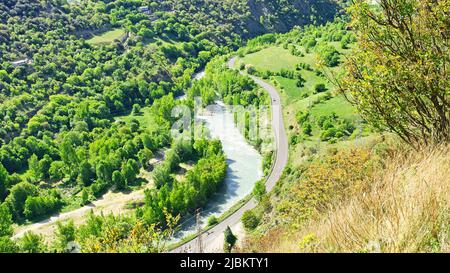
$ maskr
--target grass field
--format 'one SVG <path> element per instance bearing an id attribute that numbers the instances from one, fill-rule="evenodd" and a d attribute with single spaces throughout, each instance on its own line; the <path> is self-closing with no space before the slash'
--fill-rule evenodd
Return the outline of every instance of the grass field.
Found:
<path id="1" fill-rule="evenodd" d="M 109 31 L 96 36 L 86 41 L 90 44 L 96 45 L 107 44 L 112 43 L 114 40 L 119 39 L 124 35 L 125 35 L 125 31 L 122 29 L 116 29 Z"/>
<path id="2" fill-rule="evenodd" d="M 303 87 L 296 87 L 296 80 L 292 79 L 284 78 L 280 76 L 273 77 L 278 82 L 280 89 L 281 87 L 284 91 L 282 95 L 285 104 L 289 104 L 294 102 L 305 98 L 305 96 L 309 96 L 313 94 L 314 90 L 316 84 L 322 83 L 326 85 L 327 89 L 331 89 L 333 87 L 323 77 L 317 76 L 314 72 L 304 70 L 300 72 L 302 76 L 306 81 Z"/>
<path id="3" fill-rule="evenodd" d="M 309 65 L 311 69 L 300 69 L 300 74 L 305 79 L 304 86 L 300 87 L 297 86 L 297 80 L 276 76 L 271 77 L 271 81 L 275 84 L 280 92 L 285 125 L 288 130 L 288 137 L 303 135 L 303 139 L 300 143 L 296 144 L 291 143 L 290 154 L 290 161 L 294 166 L 300 164 L 302 160 L 304 152 L 310 147 L 322 147 L 341 145 L 342 141 L 334 144 L 329 143 L 321 140 L 322 129 L 317 126 L 316 121 L 322 116 L 328 116 L 334 113 L 340 118 L 351 120 L 357 125 L 359 118 L 353 106 L 340 95 L 335 95 L 330 99 L 315 104 L 315 101 L 331 92 L 333 94 L 334 87 L 326 77 L 317 73 L 319 71 L 329 74 L 338 75 L 342 73 L 342 66 L 328 67 L 323 72 L 323 68 L 318 66 L 319 55 L 313 50 L 307 52 L 303 46 L 289 42 L 289 47 L 295 46 L 299 51 L 303 53 L 302 57 L 292 55 L 290 51 L 280 46 L 271 46 L 238 59 L 237 64 L 252 64 L 258 72 L 270 71 L 277 72 L 283 69 L 292 70 L 296 70 L 296 65 L 301 63 Z M 302 132 L 302 125 L 297 123 L 296 114 L 300 112 L 309 112 L 312 131 L 310 136 L 305 136 Z M 349 50 L 342 48 L 339 42 L 326 42 L 330 45 L 334 46 L 341 54 L 341 62 Z M 324 84 L 328 92 L 316 93 L 315 88 L 317 84 Z"/>
<path id="4" fill-rule="evenodd" d="M 271 46 L 260 51 L 247 55 L 243 58 L 240 61 L 246 64 L 250 64 L 254 65 L 257 70 L 262 71 L 268 70 L 277 72 L 283 69 L 294 69 L 296 64 L 297 64 L 301 61 L 299 57 L 292 55 L 289 50 L 283 48 L 278 46 Z"/>
<path id="5" fill-rule="evenodd" d="M 331 114 L 329 113 L 334 113 L 342 118 L 353 120 L 357 119 L 358 117 L 356 110 L 341 94 L 325 102 L 318 104 L 311 108 L 311 114 L 318 117 L 324 115 Z"/>
<path id="6" fill-rule="evenodd" d="M 133 119 L 137 120 L 142 128 L 147 128 L 154 124 L 154 117 L 152 113 L 151 112 L 151 108 L 149 107 L 143 107 L 138 114 L 130 114 L 125 116 L 121 116 L 116 118 L 116 121 L 121 121 L 126 123 L 130 123 Z"/>

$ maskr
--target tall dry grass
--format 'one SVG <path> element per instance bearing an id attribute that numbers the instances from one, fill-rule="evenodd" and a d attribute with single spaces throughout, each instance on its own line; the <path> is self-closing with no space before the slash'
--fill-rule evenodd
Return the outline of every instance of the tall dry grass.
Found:
<path id="1" fill-rule="evenodd" d="M 450 188 L 450 160 L 448 146 L 420 151 L 399 151 L 388 159 L 383 159 L 383 167 L 373 174 L 372 179 L 368 178 L 372 185 L 342 202 L 331 206 L 318 218 L 311 220 L 299 228 L 279 230 L 275 229 L 264 236 L 263 240 L 271 242 L 265 245 L 265 251 L 274 252 L 449 252 L 450 248 L 449 244 L 450 222 L 449 210 Z"/>
<path id="2" fill-rule="evenodd" d="M 418 152 L 409 152 L 406 156 L 400 153 L 387 161 L 378 178 L 373 179 L 374 183 L 370 190 L 354 197 L 344 204 L 331 208 L 324 218 L 319 221 L 312 222 L 297 235 L 297 245 L 287 244 L 281 247 L 290 250 L 321 252 L 346 252 L 369 251 L 376 252 L 420 252 L 427 251 L 448 252 L 450 248 L 448 240 L 450 225 L 449 207 L 450 191 L 450 160 L 447 148 L 437 148 Z"/>

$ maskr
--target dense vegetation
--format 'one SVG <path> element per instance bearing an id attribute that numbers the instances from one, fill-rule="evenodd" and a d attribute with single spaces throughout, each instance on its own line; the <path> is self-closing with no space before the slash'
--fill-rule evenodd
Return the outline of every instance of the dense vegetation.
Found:
<path id="1" fill-rule="evenodd" d="M 279 90 L 281 96 L 285 126 L 288 130 L 290 149 L 290 161 L 294 168 L 312 155 L 316 154 L 321 147 L 332 146 L 338 146 L 353 139 L 370 135 L 370 129 L 343 96 L 334 91 L 333 77 L 339 77 L 343 73 L 342 64 L 345 56 L 356 41 L 356 37 L 347 27 L 347 18 L 338 18 L 334 21 L 321 26 L 311 26 L 297 27 L 285 34 L 267 34 L 250 40 L 247 46 L 238 50 L 237 68 L 246 73 L 258 76 L 273 83 Z"/>
<path id="2" fill-rule="evenodd" d="M 449 71 L 450 53 L 449 44 L 450 34 L 448 30 L 449 20 L 448 11 L 450 7 L 449 1 L 410 1 L 406 2 L 380 1 L 379 8 L 375 9 L 362 2 L 354 5 L 350 11 L 353 18 L 352 24 L 358 34 L 358 48 L 351 57 L 348 62 L 347 76 L 342 83 L 341 90 L 357 107 L 365 119 L 380 129 L 385 129 L 394 132 L 406 142 L 417 147 L 424 145 L 450 141 L 450 124 Z"/>
<path id="3" fill-rule="evenodd" d="M 0 2 L 0 252 L 159 252 L 164 250 L 166 240 L 172 236 L 181 217 L 204 205 L 220 186 L 226 175 L 226 160 L 220 141 L 205 137 L 187 138 L 205 132 L 203 125 L 180 128 L 176 138 L 171 129 L 177 120 L 172 111 L 176 105 L 195 109 L 199 96 L 203 107 L 220 98 L 228 105 L 256 108 L 269 105 L 269 97 L 246 74 L 260 77 L 274 84 L 280 92 L 290 148 L 289 163 L 279 184 L 272 193 L 265 193 L 264 181 L 257 182 L 253 194 L 260 204 L 256 209 L 245 212 L 242 221 L 250 237 L 244 246 L 245 251 L 372 251 L 374 241 L 376 251 L 448 251 L 448 149 L 449 134 L 448 65 L 448 1 L 356 1 L 345 15 L 334 18 L 342 1 L 320 0 L 199 0 L 187 1 L 165 0 L 42 0 L 9 0 Z M 58 223 L 52 239 L 30 232 L 13 239 L 15 225 L 25 225 L 61 211 L 69 211 L 86 205 L 109 192 L 132 192 L 143 191 L 142 200 L 129 204 L 133 209 L 124 215 L 95 215 L 91 212 L 81 224 L 70 221 Z M 251 121 L 268 118 L 259 112 L 254 116 L 244 112 L 242 133 L 264 156 L 263 168 L 266 174 L 270 171 L 274 150 L 263 148 L 273 140 L 261 135 L 252 136 Z M 226 228 L 224 250 L 230 253 L 237 241 L 231 230 Z M 416 149 L 416 153 L 395 140 L 393 135 L 375 136 L 374 131 L 389 130 Z M 193 73 L 206 66 L 206 78 L 192 82 Z M 235 69 L 228 69 L 227 62 L 234 49 L 238 57 Z M 400 216 L 406 225 L 385 226 L 378 223 L 397 223 Z M 390 232 L 388 242 L 383 236 L 386 229 Z M 218 220 L 211 217 L 209 224 L 214 225 Z M 431 144 L 439 147 L 422 148 Z M 177 98 L 185 93 L 186 99 Z"/>
<path id="4" fill-rule="evenodd" d="M 448 59 L 448 30 L 448 17 L 443 11 L 448 9 L 448 1 L 381 1 L 374 4 L 357 0 L 349 10 L 353 20 L 348 24 L 341 25 L 342 33 L 335 30 L 336 24 L 329 24 L 335 31 L 317 34 L 320 28 L 312 27 L 317 36 L 308 37 L 302 32 L 297 32 L 293 38 L 305 40 L 300 50 L 291 46 L 291 59 L 308 57 L 307 51 L 316 51 L 318 56 L 314 63 L 305 62 L 299 65 L 300 71 L 310 70 L 319 75 L 324 74 L 336 85 L 339 92 L 321 96 L 327 102 L 311 100 L 306 104 L 301 102 L 304 96 L 327 94 L 332 86 L 316 77 L 296 77 L 291 66 L 282 69 L 275 63 L 276 71 L 263 71 L 264 62 L 259 60 L 258 52 L 271 52 L 266 49 L 256 52 L 244 48 L 241 68 L 265 78 L 275 77 L 285 98 L 287 124 L 297 121 L 300 129 L 290 139 L 290 163 L 275 190 L 261 198 L 257 208 L 245 213 L 242 220 L 248 236 L 241 251 L 274 252 L 447 252 L 449 248 L 448 157 Z M 322 143 L 299 161 L 298 147 L 315 135 Z M 352 118 L 348 102 L 354 105 L 364 122 L 362 131 L 357 129 L 359 119 Z M 344 34 L 338 39 L 320 44 L 324 34 L 328 37 Z M 389 131 L 395 133 L 376 136 L 376 132 Z M 323 146 L 323 141 L 336 144 Z M 321 64 L 316 71 L 312 65 Z M 278 45 L 283 40 L 277 37 Z M 346 58 L 337 58 L 344 53 Z"/>
<path id="5" fill-rule="evenodd" d="M 201 95 L 206 104 L 216 95 L 210 91 L 216 89 L 230 102 L 237 104 L 260 104 L 266 97 L 254 94 L 255 86 L 247 79 L 230 72 L 224 79 L 211 72 L 215 79 L 197 83 L 191 88 L 191 75 L 215 56 L 238 46 L 247 38 L 269 31 L 285 31 L 295 24 L 327 21 L 334 16 L 338 6 L 331 1 L 172 1 L 127 1 L 123 0 L 101 1 L 94 0 L 68 1 L 31 1 L 11 0 L 0 3 L 0 197 L 2 212 L 2 251 L 29 251 L 8 238 L 12 233 L 11 224 L 38 220 L 58 211 L 76 208 L 96 199 L 109 190 L 121 191 L 133 189 L 147 182 L 140 175 L 152 169 L 153 188 L 147 191 L 144 205 L 136 211 L 136 217 L 113 220 L 101 217 L 93 221 L 115 226 L 122 221 L 127 222 L 130 229 L 123 230 L 124 234 L 131 232 L 133 226 L 142 224 L 156 228 L 168 227 L 167 215 L 181 215 L 205 203 L 224 178 L 226 166 L 220 143 L 204 139 L 187 142 L 171 138 L 170 128 L 174 121 L 171 111 L 177 103 L 193 107 L 193 96 Z M 79 231 L 76 227 L 62 225 L 59 232 L 73 234 L 60 242 L 70 242 Z M 182 162 L 193 164 L 180 181 L 174 175 Z M 160 153 L 164 153 L 164 163 L 150 165 L 150 160 Z M 190 99 L 179 102 L 173 98 L 189 89 Z M 39 242 L 43 239 L 27 233 L 23 240 Z M 44 251 L 39 243 L 34 250 Z M 77 241 L 84 245 L 83 239 L 77 237 Z M 54 250 L 63 251 L 62 244 Z M 82 251 L 96 249 L 88 246 Z"/>

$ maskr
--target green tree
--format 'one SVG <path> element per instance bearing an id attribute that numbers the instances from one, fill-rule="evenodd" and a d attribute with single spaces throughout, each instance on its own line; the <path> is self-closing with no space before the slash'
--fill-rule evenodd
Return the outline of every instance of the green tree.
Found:
<path id="1" fill-rule="evenodd" d="M 60 161 L 53 161 L 50 166 L 49 173 L 49 178 L 53 180 L 61 180 L 64 176 L 65 171 L 65 166 L 64 162 Z"/>
<path id="2" fill-rule="evenodd" d="M 254 230 L 259 224 L 259 219 L 257 216 L 253 211 L 254 210 L 247 210 L 249 211 L 245 211 L 241 219 L 242 222 L 245 229 L 248 231 Z"/>
<path id="3" fill-rule="evenodd" d="M 42 175 L 41 170 L 39 163 L 38 157 L 34 154 L 29 158 L 28 163 L 29 169 L 32 177 L 36 180 L 38 180 L 40 179 Z"/>
<path id="4" fill-rule="evenodd" d="M 87 161 L 83 161 L 80 165 L 80 170 L 79 175 L 80 181 L 83 186 L 88 186 L 91 184 L 94 177 L 94 172 L 91 164 Z"/>
<path id="5" fill-rule="evenodd" d="M 231 253 L 232 249 L 235 245 L 237 240 L 237 238 L 232 232 L 229 226 L 228 225 L 226 229 L 224 232 L 224 246 L 223 246 L 225 254 L 226 253 Z"/>
<path id="6" fill-rule="evenodd" d="M 76 231 L 74 223 L 71 219 L 70 221 L 65 224 L 61 223 L 62 222 L 57 222 L 57 229 L 55 233 L 56 238 L 55 241 L 55 249 L 59 252 L 67 252 L 71 250 L 69 249 L 68 248 L 68 244 L 75 241 L 75 231 Z"/>
<path id="7" fill-rule="evenodd" d="M 8 208 L 5 204 L 1 204 L 3 205 L 0 205 L 0 253 L 13 253 L 18 251 L 18 248 L 14 241 L 9 238 L 13 235 L 12 220 L 12 216 L 9 209 Z"/>
<path id="8" fill-rule="evenodd" d="M 74 164 L 78 163 L 78 158 L 76 154 L 75 150 L 69 141 L 64 141 L 61 145 L 61 158 L 68 166 L 72 166 Z"/>
<path id="9" fill-rule="evenodd" d="M 39 166 L 41 173 L 41 178 L 46 179 L 47 179 L 50 177 L 49 170 L 51 166 L 52 161 L 53 161 L 51 157 L 47 154 L 45 154 L 43 158 L 39 161 Z"/>
<path id="10" fill-rule="evenodd" d="M 136 180 L 140 170 L 139 171 L 139 166 L 135 159 L 129 159 L 122 169 L 123 178 L 124 178 L 126 184 L 122 186 L 124 186 L 133 184 Z"/>
<path id="11" fill-rule="evenodd" d="M 110 164 L 107 161 L 103 160 L 102 160 L 97 164 L 96 169 L 96 174 L 99 179 L 107 183 L 110 183 L 112 178 L 112 172 Z"/>
<path id="12" fill-rule="evenodd" d="M 19 251 L 19 249 L 16 243 L 8 237 L 6 236 L 2 237 L 0 237 L 0 253 L 15 253 Z"/>
<path id="13" fill-rule="evenodd" d="M 46 246 L 44 242 L 44 237 L 41 235 L 35 234 L 31 232 L 28 231 L 21 237 L 18 243 L 20 248 L 20 251 L 27 253 L 39 253 L 46 252 Z"/>
<path id="14" fill-rule="evenodd" d="M 135 115 L 139 114 L 139 113 L 141 109 L 141 108 L 139 104 L 134 104 L 132 108 L 132 112 L 134 116 Z"/>
<path id="15" fill-rule="evenodd" d="M 254 187 L 253 190 L 253 194 L 256 200 L 260 201 L 264 196 L 266 193 L 266 187 L 264 182 L 265 182 L 264 180 L 260 180 L 256 182 Z"/>
<path id="16" fill-rule="evenodd" d="M 120 171 L 117 170 L 113 172 L 112 177 L 112 181 L 114 185 L 115 185 L 117 190 L 122 190 L 126 188 L 127 186 L 127 182 L 124 176 Z"/>
<path id="17" fill-rule="evenodd" d="M 211 215 L 208 219 L 207 224 L 208 226 L 212 226 L 217 224 L 219 221 L 215 215 Z"/>
<path id="18" fill-rule="evenodd" d="M 424 144 L 446 142 L 450 142 L 450 101 L 449 90 L 450 82 L 449 71 L 450 51 L 449 17 L 450 1 L 437 1 L 429 0 L 407 1 L 380 0 L 379 5 L 371 6 L 365 1 L 356 1 L 350 10 L 358 43 L 346 64 L 346 75 L 340 82 L 340 89 L 350 102 L 355 105 L 364 119 L 377 128 L 394 132 L 406 142 L 416 147 Z"/>
<path id="19" fill-rule="evenodd" d="M 167 164 L 160 164 L 155 167 L 152 173 L 152 175 L 155 185 L 156 188 L 159 188 L 166 184 L 170 183 L 172 180 L 172 178 L 170 174 L 170 170 Z"/>
<path id="20" fill-rule="evenodd" d="M 311 136 L 312 132 L 312 127 L 311 123 L 307 122 L 304 122 L 302 125 L 302 130 L 305 135 L 310 136 Z"/>
<path id="21" fill-rule="evenodd" d="M 12 223 L 12 216 L 8 208 L 5 204 L 1 204 L 3 205 L 0 205 L 0 237 L 6 236 L 8 237 L 12 236 L 13 232 Z"/>
<path id="22" fill-rule="evenodd" d="M 28 197 L 37 195 L 38 191 L 37 187 L 27 182 L 20 182 L 12 187 L 8 196 L 5 201 L 10 207 L 14 217 L 16 218 L 20 218 L 24 216 L 24 209 L 25 203 Z"/>
<path id="23" fill-rule="evenodd" d="M 314 88 L 315 93 L 321 93 L 326 91 L 327 89 L 324 83 L 319 83 L 315 85 Z"/>
<path id="24" fill-rule="evenodd" d="M 81 193 L 81 205 L 84 205 L 88 203 L 89 201 L 89 192 L 87 188 L 83 188 L 82 192 Z"/>
<path id="25" fill-rule="evenodd" d="M 339 64 L 340 54 L 334 46 L 327 44 L 322 44 L 318 49 L 319 54 L 320 56 L 327 66 L 332 67 L 336 66 Z"/>
<path id="26" fill-rule="evenodd" d="M 0 162 L 0 203 L 3 201 L 6 196 L 7 185 L 8 181 L 9 174 L 8 172 Z"/>

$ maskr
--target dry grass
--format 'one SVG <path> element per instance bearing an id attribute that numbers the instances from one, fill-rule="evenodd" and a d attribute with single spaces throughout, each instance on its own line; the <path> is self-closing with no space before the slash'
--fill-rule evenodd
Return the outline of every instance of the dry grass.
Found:
<path id="1" fill-rule="evenodd" d="M 263 251 L 274 252 L 449 252 L 450 248 L 448 238 L 450 231 L 449 200 L 450 196 L 450 161 L 448 146 L 419 152 L 410 151 L 406 152 L 398 149 L 387 158 L 388 154 L 384 155 L 382 160 L 383 166 L 373 173 L 373 177 L 366 178 L 372 185 L 355 193 L 349 198 L 336 203 L 323 212 L 319 218 L 315 217 L 297 228 L 293 227 L 277 228 L 272 229 L 260 239 L 259 244 Z"/>

